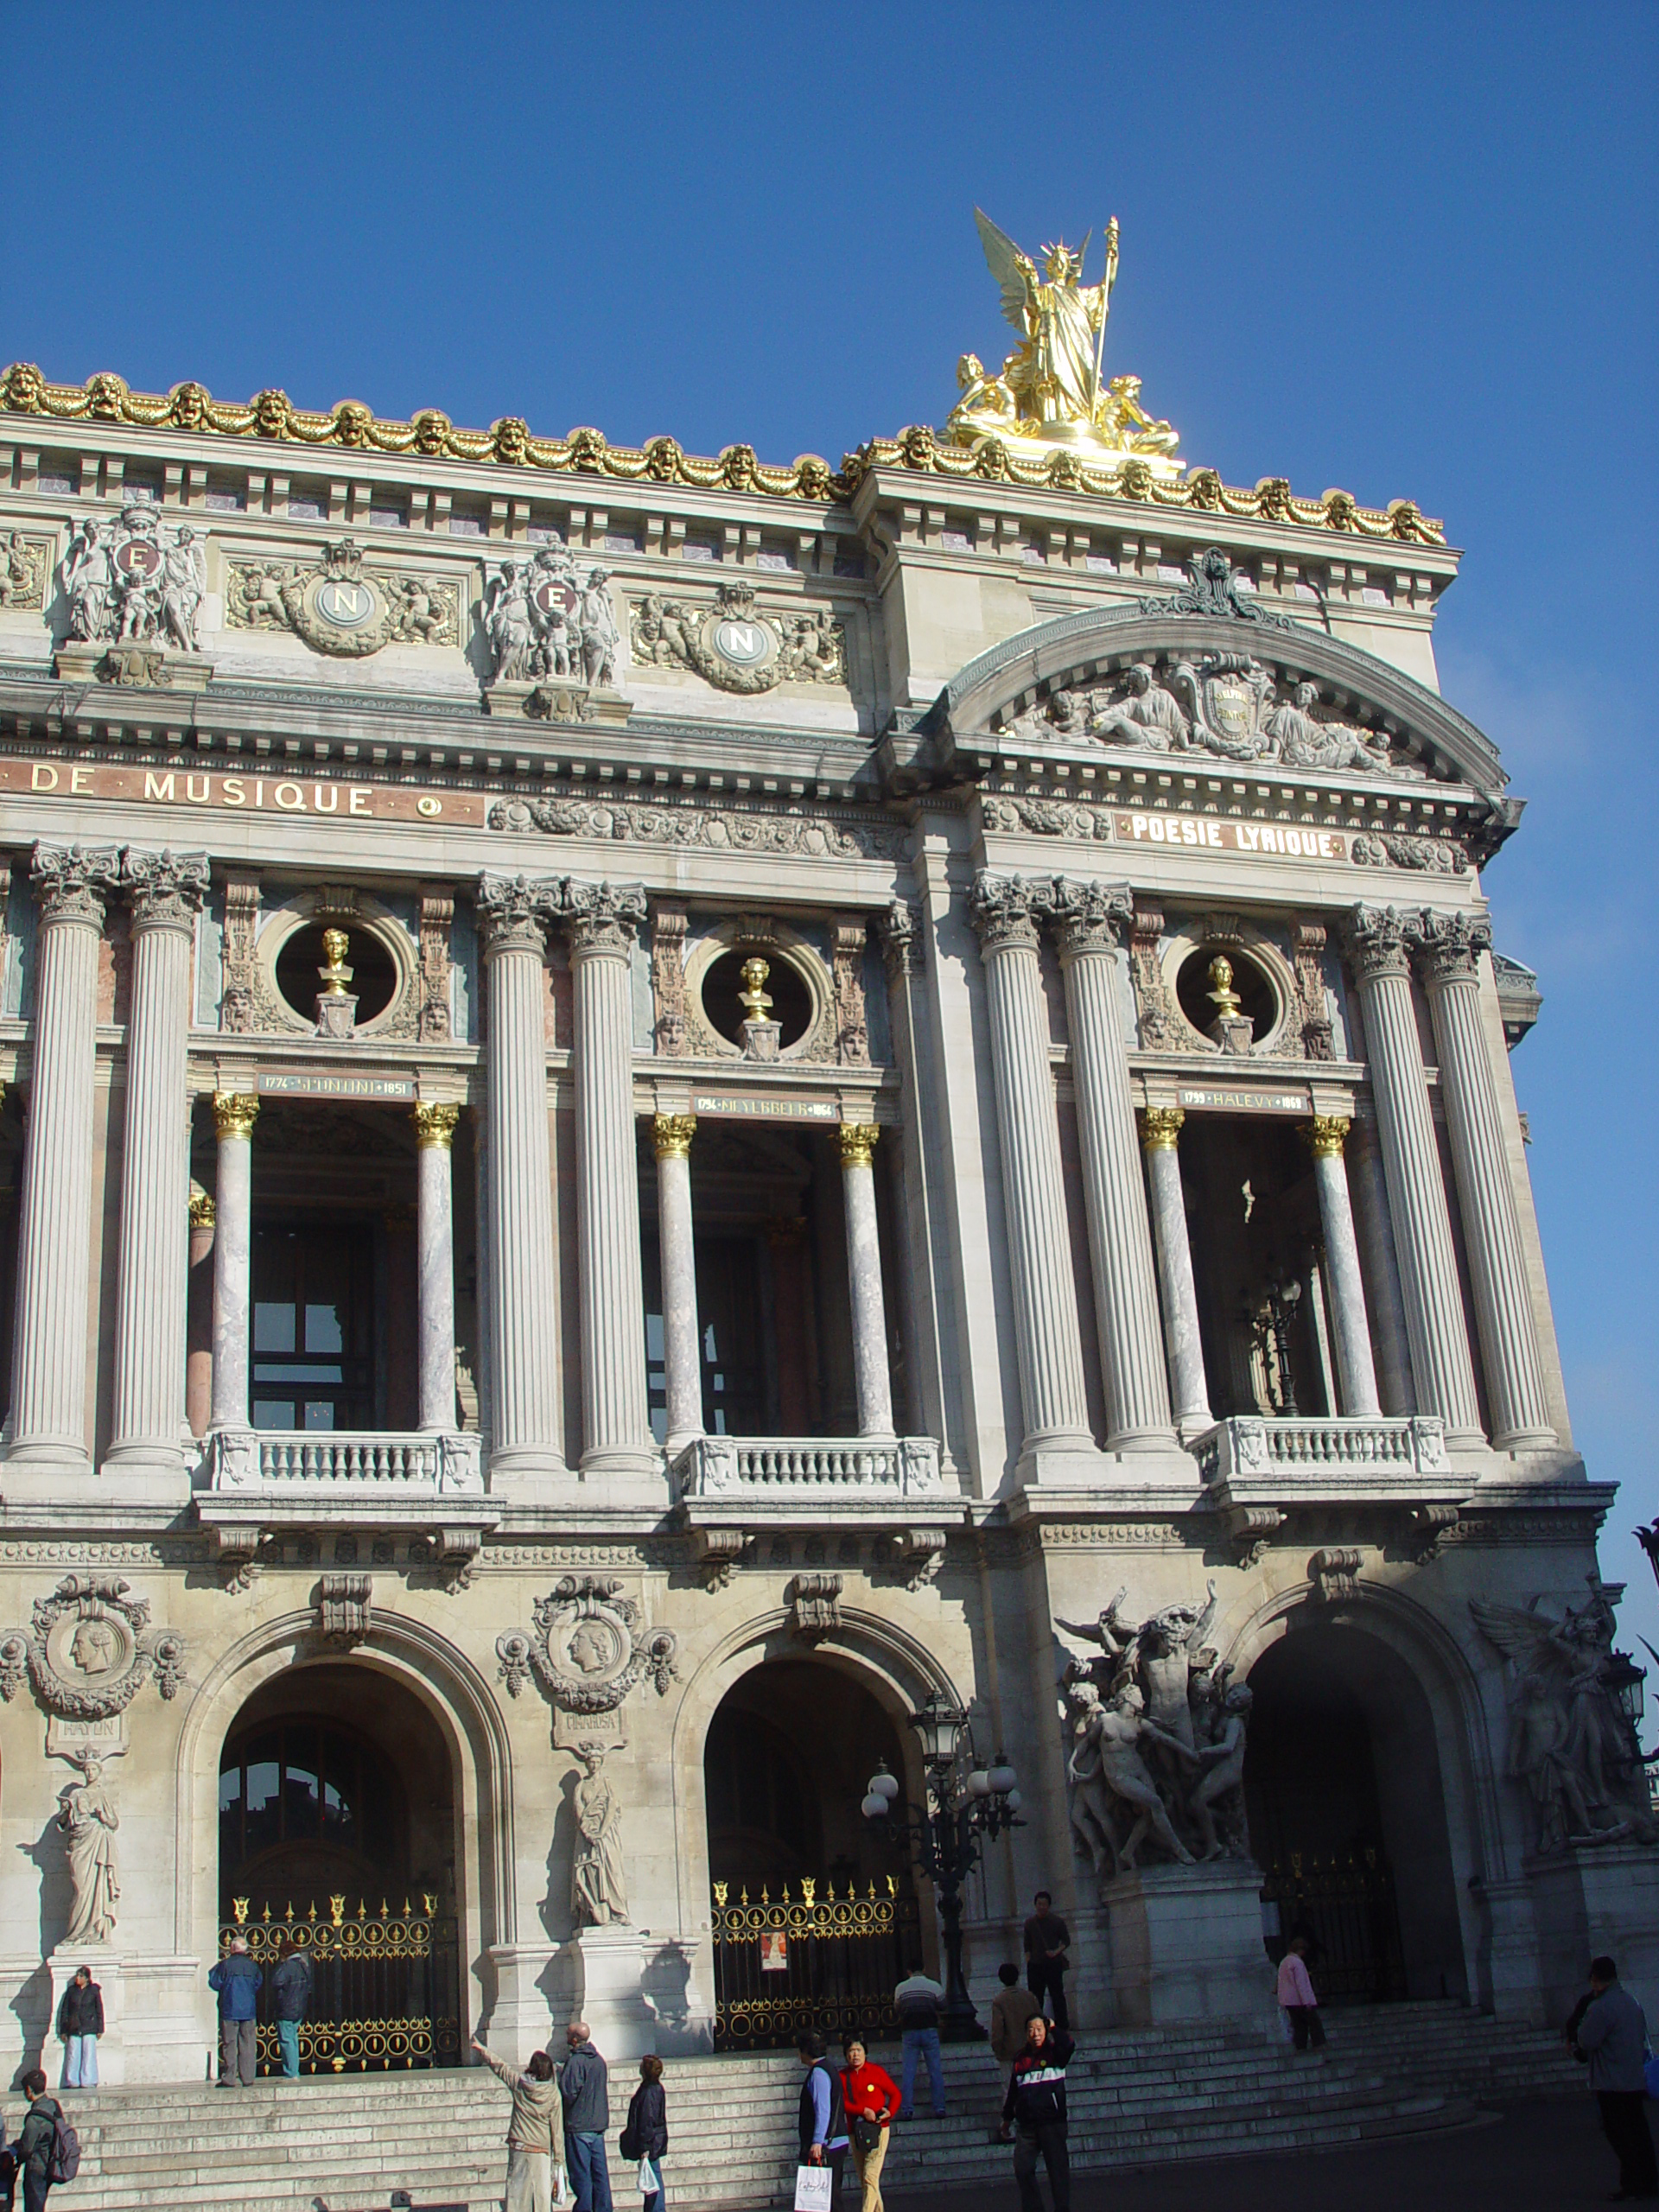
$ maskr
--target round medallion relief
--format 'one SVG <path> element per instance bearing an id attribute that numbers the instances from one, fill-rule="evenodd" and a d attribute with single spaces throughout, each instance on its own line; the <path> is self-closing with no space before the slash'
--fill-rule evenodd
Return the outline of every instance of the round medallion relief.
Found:
<path id="1" fill-rule="evenodd" d="M 368 584 L 346 579 L 327 577 L 316 589 L 314 603 L 316 613 L 323 620 L 342 629 L 358 629 L 374 619 L 378 610 L 378 594 Z"/>
<path id="2" fill-rule="evenodd" d="M 118 1616 L 64 1614 L 54 1623 L 47 1638 L 47 1659 L 51 1669 L 66 1683 L 99 1687 L 116 1682 L 130 1672 L 137 1659 L 136 1638 L 129 1624 Z"/>
<path id="3" fill-rule="evenodd" d="M 564 1646 L 567 1662 L 580 1676 L 591 1679 L 606 1676 L 617 1671 L 628 1655 L 623 1639 L 608 1621 L 589 1618 L 577 1621 Z"/>
<path id="4" fill-rule="evenodd" d="M 776 644 L 771 632 L 762 623 L 728 617 L 720 620 L 713 626 L 712 640 L 714 650 L 723 658 L 739 667 L 756 666 L 773 655 Z"/>

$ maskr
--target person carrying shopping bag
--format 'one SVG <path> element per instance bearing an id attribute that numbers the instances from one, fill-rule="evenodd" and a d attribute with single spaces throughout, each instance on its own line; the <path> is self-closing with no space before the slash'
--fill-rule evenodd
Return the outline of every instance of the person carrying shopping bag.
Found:
<path id="1" fill-rule="evenodd" d="M 664 2202 L 662 2163 L 667 2146 L 665 2095 L 662 2084 L 664 2069 L 661 2058 L 652 2052 L 640 2060 L 640 2084 L 633 2093 L 619 2145 L 621 2157 L 639 2162 L 639 2183 L 644 2201 L 642 2212 L 663 2212 Z"/>

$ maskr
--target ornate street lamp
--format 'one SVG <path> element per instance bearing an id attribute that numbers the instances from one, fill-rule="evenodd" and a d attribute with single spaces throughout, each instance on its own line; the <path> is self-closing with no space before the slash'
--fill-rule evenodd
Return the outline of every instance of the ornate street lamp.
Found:
<path id="1" fill-rule="evenodd" d="M 882 1763 L 870 1779 L 861 1808 L 866 1820 L 909 1857 L 936 1889 L 946 1965 L 944 2012 L 941 2032 L 945 2041 L 982 2041 L 985 2035 L 966 1987 L 962 1959 L 962 1885 L 979 1858 L 982 1839 L 995 1839 L 1004 1828 L 1020 1825 L 1015 1772 L 1000 1751 L 988 1768 L 978 1763 L 966 1710 L 952 1706 L 935 1691 L 908 1717 L 920 1743 L 925 1771 L 925 1805 L 917 1809 L 899 1801 L 899 1783 Z"/>

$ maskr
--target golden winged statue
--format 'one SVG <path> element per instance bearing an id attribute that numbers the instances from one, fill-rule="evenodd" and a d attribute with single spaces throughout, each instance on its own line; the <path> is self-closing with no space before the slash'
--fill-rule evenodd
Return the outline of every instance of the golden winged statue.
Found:
<path id="1" fill-rule="evenodd" d="M 946 424 L 953 442 L 969 446 L 995 436 L 1014 449 L 1036 453 L 1059 445 L 1100 456 L 1141 455 L 1161 475 L 1179 473 L 1173 457 L 1179 436 L 1168 423 L 1151 419 L 1139 406 L 1140 379 L 1131 377 L 1103 378 L 1103 340 L 1118 263 L 1118 226 L 1115 217 L 1107 227 L 1105 276 L 1098 284 L 1085 286 L 1081 277 L 1091 232 L 1075 252 L 1062 241 L 1045 246 L 1042 270 L 977 208 L 975 216 L 988 264 L 1001 289 L 1003 312 L 1023 341 L 1007 356 L 999 374 L 988 375 L 976 354 L 963 355 L 957 372 L 961 396 Z"/>

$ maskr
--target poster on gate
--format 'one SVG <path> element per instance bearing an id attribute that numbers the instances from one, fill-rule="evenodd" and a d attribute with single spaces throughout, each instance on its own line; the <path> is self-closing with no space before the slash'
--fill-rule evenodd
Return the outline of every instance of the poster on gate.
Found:
<path id="1" fill-rule="evenodd" d="M 760 1968 L 763 1973 L 783 1973 L 787 1971 L 787 1938 L 782 1931 L 762 1932 L 760 1938 Z"/>

